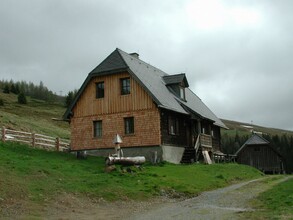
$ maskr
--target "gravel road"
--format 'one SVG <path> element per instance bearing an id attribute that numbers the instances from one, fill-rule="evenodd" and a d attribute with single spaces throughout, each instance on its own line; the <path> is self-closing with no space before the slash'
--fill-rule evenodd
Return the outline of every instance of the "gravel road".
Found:
<path id="1" fill-rule="evenodd" d="M 6 201 L 0 200 L 0 219 L 60 219 L 64 220 L 79 219 L 91 219 L 95 220 L 99 219 L 140 220 L 153 220 L 178 219 L 182 220 L 195 219 L 240 219 L 239 213 L 253 210 L 249 205 L 249 201 L 262 192 L 268 189 L 274 185 L 289 178 L 285 176 L 280 177 L 276 176 L 267 176 L 256 180 L 245 182 L 220 189 L 202 193 L 202 194 L 194 198 L 181 201 L 164 197 L 156 198 L 150 201 L 125 201 L 123 202 L 119 201 L 111 203 L 104 201 L 96 201 L 90 198 L 77 196 L 73 194 L 64 193 L 57 197 L 53 201 L 49 201 L 43 205 L 39 205 L 26 201 L 10 199 Z"/>
<path id="2" fill-rule="evenodd" d="M 275 184 L 286 180 L 289 177 L 282 177 L 281 179 L 277 179 L 271 176 L 259 179 L 241 183 L 215 190 L 203 193 L 197 197 L 179 202 L 170 203 L 154 208 L 150 210 L 135 214 L 126 219 L 136 220 L 177 219 L 183 220 L 194 219 L 240 219 L 239 213 L 254 210 L 249 205 L 249 201 L 262 192 L 267 190 Z"/>

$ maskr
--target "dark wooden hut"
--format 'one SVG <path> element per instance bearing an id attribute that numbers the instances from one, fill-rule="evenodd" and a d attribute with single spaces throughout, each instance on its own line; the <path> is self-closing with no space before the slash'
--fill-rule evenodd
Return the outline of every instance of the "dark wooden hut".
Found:
<path id="1" fill-rule="evenodd" d="M 256 168 L 265 173 L 273 173 L 271 174 L 279 173 L 283 173 L 284 169 L 283 159 L 281 155 L 273 148 L 270 146 L 270 142 L 265 139 L 259 135 L 257 134 L 253 134 L 241 147 L 236 153 L 237 157 L 237 162 L 241 164 L 244 164 L 252 166 Z"/>

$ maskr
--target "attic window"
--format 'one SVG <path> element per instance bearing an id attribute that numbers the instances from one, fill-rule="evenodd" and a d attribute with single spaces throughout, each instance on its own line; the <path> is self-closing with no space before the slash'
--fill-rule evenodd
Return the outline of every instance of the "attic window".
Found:
<path id="1" fill-rule="evenodd" d="M 180 99 L 185 100 L 186 100 L 185 93 L 185 88 L 181 86 L 179 87 L 180 91 Z"/>
<path id="2" fill-rule="evenodd" d="M 131 89 L 130 86 L 130 78 L 128 77 L 129 78 L 124 78 L 120 79 L 121 91 L 121 95 L 125 95 L 130 94 Z"/>
<path id="3" fill-rule="evenodd" d="M 97 83 L 96 84 L 96 96 L 97 100 L 99 98 L 104 98 L 104 82 L 99 82 Z"/>

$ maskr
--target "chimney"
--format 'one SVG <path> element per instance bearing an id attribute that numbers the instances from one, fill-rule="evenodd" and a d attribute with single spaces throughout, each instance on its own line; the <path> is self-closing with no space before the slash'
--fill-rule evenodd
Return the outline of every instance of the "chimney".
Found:
<path id="1" fill-rule="evenodd" d="M 135 52 L 133 53 L 128 54 L 131 55 L 131 56 L 136 58 L 139 59 L 139 54 Z"/>

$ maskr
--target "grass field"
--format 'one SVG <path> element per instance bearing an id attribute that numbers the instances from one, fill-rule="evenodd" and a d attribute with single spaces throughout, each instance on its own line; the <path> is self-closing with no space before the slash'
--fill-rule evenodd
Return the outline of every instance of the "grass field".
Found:
<path id="1" fill-rule="evenodd" d="M 271 189 L 259 195 L 256 199 L 252 201 L 253 206 L 256 208 L 256 212 L 246 213 L 246 217 L 250 219 L 293 219 L 293 178 L 292 178 L 275 186 Z"/>
<path id="2" fill-rule="evenodd" d="M 116 171 L 109 173 L 104 172 L 104 158 L 89 157 L 85 160 L 77 160 L 74 155 L 65 153 L 55 152 L 49 152 L 42 150 L 30 148 L 26 146 L 13 143 L 4 143 L 0 142 L 0 192 L 1 198 L 0 202 L 9 198 L 20 199 L 26 199 L 32 202 L 42 203 L 54 198 L 57 195 L 63 192 L 73 193 L 86 195 L 90 197 L 101 197 L 106 200 L 129 199 L 139 200 L 149 198 L 158 195 L 168 195 L 172 197 L 185 196 L 193 196 L 203 191 L 220 187 L 243 180 L 256 178 L 261 176 L 260 172 L 250 167 L 235 164 L 195 165 L 183 165 L 161 164 L 156 166 L 150 165 L 144 165 L 141 169 L 137 168 L 132 168 L 132 173 L 126 172 L 119 165 Z"/>

